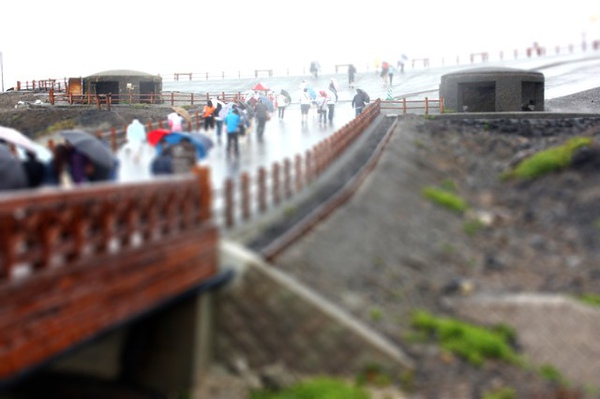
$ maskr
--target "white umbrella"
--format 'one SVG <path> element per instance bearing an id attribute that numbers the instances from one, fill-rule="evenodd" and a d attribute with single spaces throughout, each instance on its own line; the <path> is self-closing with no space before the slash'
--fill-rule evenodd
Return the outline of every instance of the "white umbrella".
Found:
<path id="1" fill-rule="evenodd" d="M 34 142 L 26 136 L 17 130 L 13 128 L 8 127 L 0 126 L 0 139 L 2 139 L 9 143 L 14 144 L 34 153 L 38 154 L 38 148 Z"/>

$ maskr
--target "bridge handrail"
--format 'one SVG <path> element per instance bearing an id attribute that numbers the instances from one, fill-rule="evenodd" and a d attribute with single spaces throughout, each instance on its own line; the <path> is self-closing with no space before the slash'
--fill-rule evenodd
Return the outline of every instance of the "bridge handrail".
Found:
<path id="1" fill-rule="evenodd" d="M 247 172 L 241 174 L 239 179 L 227 178 L 224 183 L 223 189 L 214 193 L 215 205 L 213 212 L 216 222 L 224 228 L 230 229 L 241 223 L 266 212 L 270 208 L 274 208 L 301 191 L 324 172 L 366 129 L 380 112 L 381 100 L 377 99 L 365 108 L 362 113 L 327 138 L 321 141 L 305 152 L 304 155 L 298 154 L 293 157 L 293 161 L 289 158 L 273 163 L 271 168 L 259 167 L 254 176 Z"/>
<path id="2" fill-rule="evenodd" d="M 7 194 L 0 197 L 0 283 L 31 275 L 55 267 L 68 267 L 99 255 L 134 249 L 162 238 L 198 228 L 211 218 L 211 187 L 208 169 L 199 167 L 193 177 L 175 176 L 150 182 L 122 184 L 106 183 L 79 187 L 75 189 L 52 188 Z"/>

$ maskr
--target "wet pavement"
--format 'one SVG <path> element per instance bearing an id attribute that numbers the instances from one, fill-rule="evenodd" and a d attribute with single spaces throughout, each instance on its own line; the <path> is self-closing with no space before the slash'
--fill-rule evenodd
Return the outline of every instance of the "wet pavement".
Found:
<path id="1" fill-rule="evenodd" d="M 355 92 L 348 84 L 345 71 L 337 74 L 325 75 L 316 78 L 299 76 L 193 81 L 164 82 L 162 90 L 199 93 L 199 94 L 244 92 L 260 81 L 274 90 L 286 89 L 292 97 L 292 104 L 286 109 L 284 119 L 278 119 L 276 111 L 267 123 L 263 142 L 258 141 L 254 131 L 240 139 L 240 154 L 238 158 L 228 157 L 225 150 L 225 138 L 219 143 L 213 130 L 207 132 L 215 142 L 215 146 L 201 163 L 210 166 L 214 189 L 219 189 L 227 177 L 235 178 L 245 171 L 254 175 L 260 167 L 270 167 L 275 162 L 281 162 L 286 158 L 292 160 L 297 154 L 301 155 L 353 119 L 355 114 L 350 102 Z M 545 79 L 545 99 L 553 99 L 600 86 L 597 78 L 600 74 L 600 51 L 593 52 L 471 65 L 451 66 L 423 69 L 407 69 L 404 74 L 396 74 L 392 88 L 383 86 L 380 77 L 374 72 L 358 73 L 354 85 L 368 92 L 372 100 L 378 98 L 385 99 L 389 97 L 413 99 L 437 99 L 439 95 L 439 85 L 442 75 L 459 70 L 483 67 L 506 67 L 543 72 Z M 326 89 L 332 77 L 337 80 L 339 89 L 339 100 L 336 106 L 333 124 L 319 125 L 315 110 L 311 109 L 307 123 L 302 123 L 298 101 L 301 93 L 300 84 L 304 80 L 316 90 Z M 147 145 L 140 162 L 136 162 L 121 149 L 118 155 L 121 162 L 120 181 L 148 180 L 153 178 L 149 171 L 149 163 L 155 150 Z"/>

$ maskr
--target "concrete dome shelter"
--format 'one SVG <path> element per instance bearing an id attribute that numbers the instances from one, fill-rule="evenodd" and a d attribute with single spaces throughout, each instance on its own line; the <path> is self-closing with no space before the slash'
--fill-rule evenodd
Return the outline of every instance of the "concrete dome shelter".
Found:
<path id="1" fill-rule="evenodd" d="M 113 103 L 118 103 L 120 99 L 128 99 L 131 94 L 141 103 L 150 101 L 151 94 L 160 94 L 162 91 L 162 77 L 159 75 L 153 75 L 142 72 L 130 70 L 111 70 L 97 73 L 83 78 L 84 94 L 101 95 L 113 94 Z"/>
<path id="2" fill-rule="evenodd" d="M 542 73 L 503 67 L 494 68 L 484 67 L 446 74 L 441 77 L 440 95 L 444 100 L 444 104 L 446 109 L 458 112 L 497 112 L 544 111 L 544 77 Z"/>

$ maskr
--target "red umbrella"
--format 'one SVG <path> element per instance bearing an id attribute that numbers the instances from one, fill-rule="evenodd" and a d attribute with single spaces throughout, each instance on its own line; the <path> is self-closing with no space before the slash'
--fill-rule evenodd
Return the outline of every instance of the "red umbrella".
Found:
<path id="1" fill-rule="evenodd" d="M 252 90 L 259 91 L 266 91 L 270 90 L 270 89 L 266 87 L 261 83 L 259 81 L 252 89 Z"/>
<path id="2" fill-rule="evenodd" d="M 170 133 L 170 131 L 166 129 L 157 129 L 150 131 L 147 135 L 147 142 L 153 146 L 156 146 L 164 136 Z"/>

